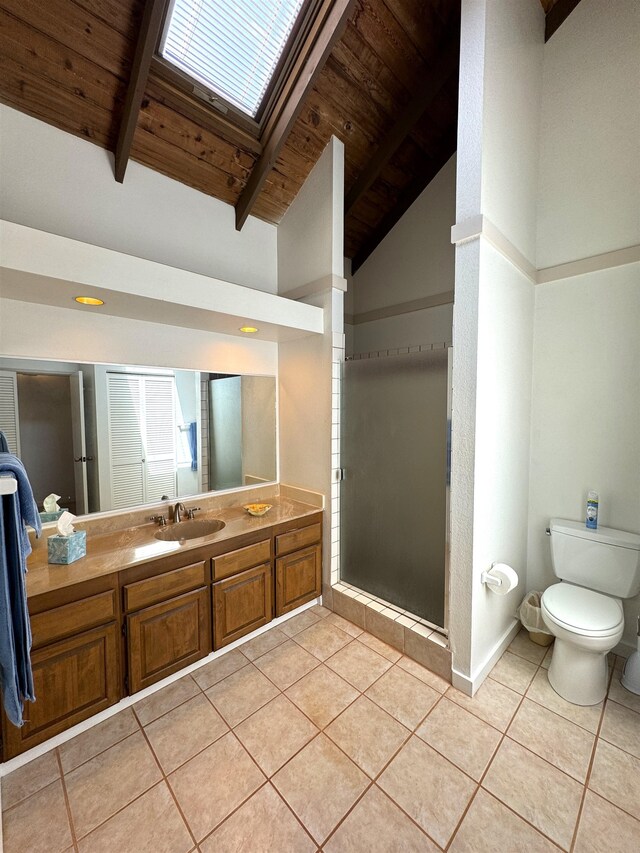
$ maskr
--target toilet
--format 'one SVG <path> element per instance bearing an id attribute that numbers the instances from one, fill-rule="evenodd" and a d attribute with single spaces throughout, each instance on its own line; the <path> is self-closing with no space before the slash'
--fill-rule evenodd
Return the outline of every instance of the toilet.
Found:
<path id="1" fill-rule="evenodd" d="M 640 536 L 610 528 L 587 529 L 585 524 L 556 518 L 550 520 L 551 553 L 554 574 L 562 581 L 547 588 L 541 598 L 541 614 L 546 625 L 555 638 L 548 678 L 553 689 L 566 700 L 577 705 L 591 705 L 599 703 L 605 697 L 607 688 L 607 655 L 621 640 L 624 628 L 624 618 L 621 599 L 630 598 L 640 593 Z"/>

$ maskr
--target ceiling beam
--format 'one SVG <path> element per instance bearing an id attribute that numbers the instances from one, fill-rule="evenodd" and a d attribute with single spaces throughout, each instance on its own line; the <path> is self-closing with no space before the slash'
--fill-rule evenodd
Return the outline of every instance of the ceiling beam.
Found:
<path id="1" fill-rule="evenodd" d="M 457 74 L 459 65 L 459 35 L 457 31 L 455 37 L 451 38 L 436 58 L 424 80 L 420 82 L 419 89 L 400 114 L 393 126 L 348 192 L 345 199 L 345 216 L 351 211 L 362 196 L 367 192 L 417 123 L 444 87 L 453 73 Z"/>
<path id="2" fill-rule="evenodd" d="M 545 21 L 545 42 L 547 42 L 556 31 L 576 7 L 581 0 L 558 0 L 546 14 Z"/>
<path id="3" fill-rule="evenodd" d="M 123 182 L 130 154 L 139 113 L 153 55 L 160 35 L 167 0 L 146 0 L 138 37 L 117 140 L 115 154 L 115 178 L 119 183 Z"/>
<path id="4" fill-rule="evenodd" d="M 313 42 L 305 52 L 305 56 L 296 79 L 277 117 L 266 130 L 261 140 L 263 149 L 236 204 L 236 229 L 240 230 L 248 217 L 268 176 L 276 161 L 289 133 L 301 111 L 307 96 L 324 65 L 336 41 L 340 37 L 355 4 L 355 0 L 333 0 L 326 3 L 322 22 L 313 33 Z"/>
<path id="5" fill-rule="evenodd" d="M 369 236 L 352 260 L 352 274 L 355 274 L 377 247 L 413 204 L 444 165 L 455 152 L 456 148 L 456 129 L 448 133 L 443 141 L 439 155 L 429 160 L 428 166 L 421 176 L 417 176 L 409 184 L 401 194 L 396 204 L 383 218 L 380 223 Z"/>

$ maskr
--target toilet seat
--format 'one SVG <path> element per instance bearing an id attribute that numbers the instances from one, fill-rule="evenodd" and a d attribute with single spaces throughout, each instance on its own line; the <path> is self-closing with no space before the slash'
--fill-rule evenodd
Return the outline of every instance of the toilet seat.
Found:
<path id="1" fill-rule="evenodd" d="M 557 583 L 546 589 L 542 597 L 541 605 L 549 618 L 567 631 L 587 637 L 600 638 L 616 634 L 624 625 L 624 616 L 622 606 L 619 600 L 585 588 L 566 583 Z"/>

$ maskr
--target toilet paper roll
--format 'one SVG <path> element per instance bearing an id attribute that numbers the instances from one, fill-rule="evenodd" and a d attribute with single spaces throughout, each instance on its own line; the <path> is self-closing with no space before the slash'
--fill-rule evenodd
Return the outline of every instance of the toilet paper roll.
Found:
<path id="1" fill-rule="evenodd" d="M 490 589 L 497 595 L 505 595 L 517 587 L 519 580 L 518 576 L 514 569 L 508 565 L 503 563 L 495 563 L 487 574 L 492 577 L 499 579 L 501 581 L 500 585 L 489 584 Z"/>

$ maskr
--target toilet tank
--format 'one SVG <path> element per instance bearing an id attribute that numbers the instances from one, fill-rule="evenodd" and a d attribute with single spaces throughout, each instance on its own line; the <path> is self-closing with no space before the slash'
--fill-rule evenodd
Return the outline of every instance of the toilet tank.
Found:
<path id="1" fill-rule="evenodd" d="M 555 518 L 550 520 L 551 551 L 554 574 L 563 580 L 619 598 L 630 598 L 640 593 L 640 535 L 603 527 L 593 530 L 586 528 L 584 523 Z"/>

